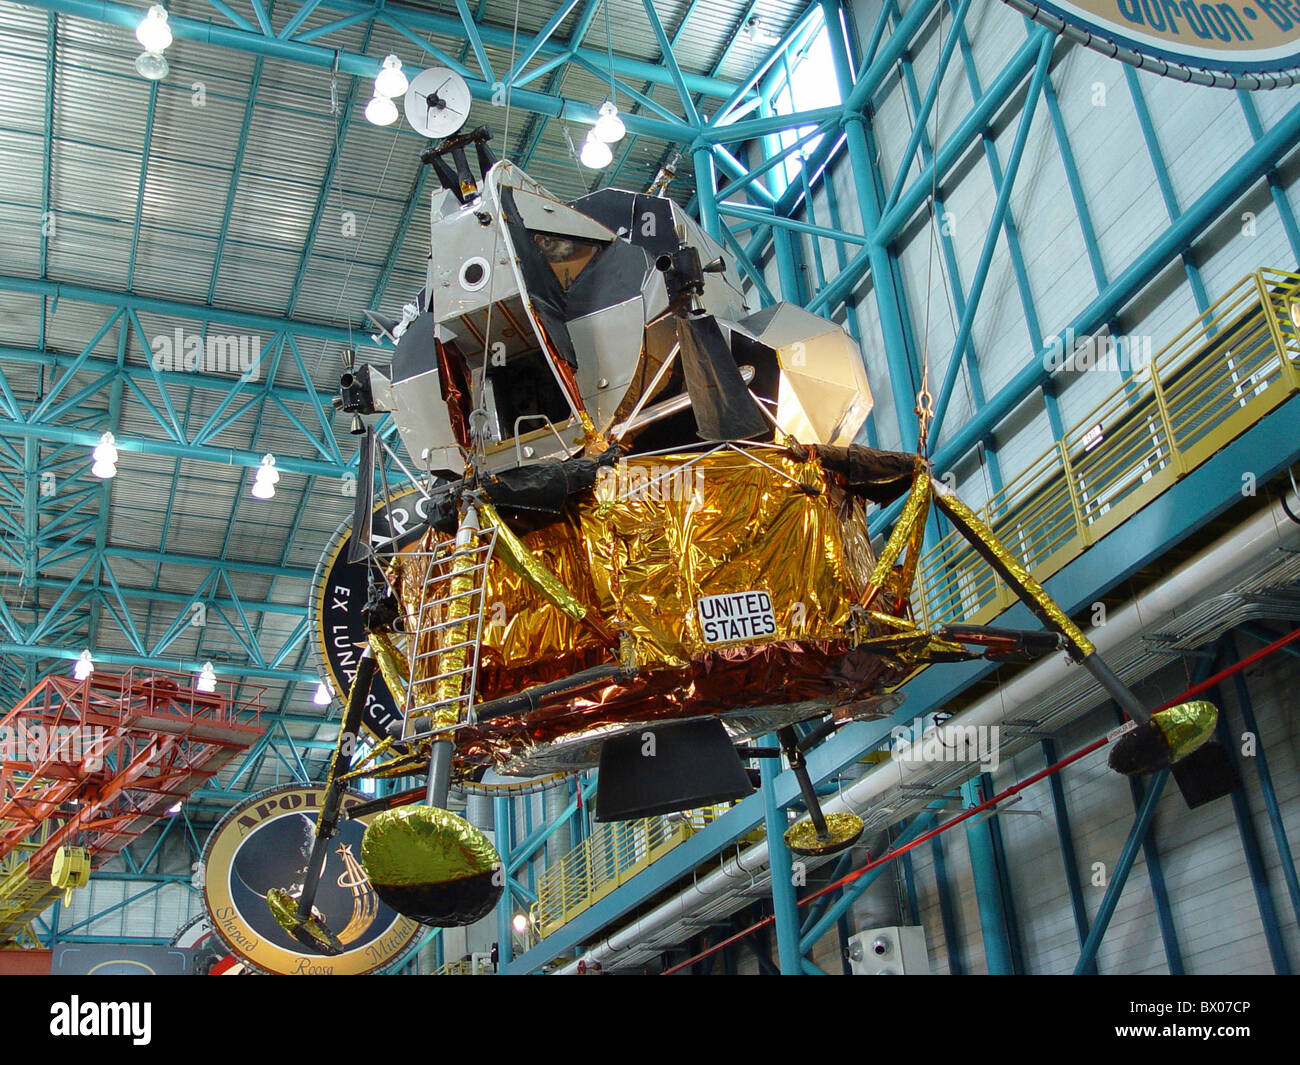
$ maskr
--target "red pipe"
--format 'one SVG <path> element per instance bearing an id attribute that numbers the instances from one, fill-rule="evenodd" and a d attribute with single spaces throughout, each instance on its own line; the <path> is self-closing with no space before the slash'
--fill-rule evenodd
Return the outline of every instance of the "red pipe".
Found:
<path id="1" fill-rule="evenodd" d="M 891 850 L 841 878 L 796 901 L 797 908 L 852 882 L 873 869 L 893 860 L 955 826 L 1108 744 L 1111 736 L 1107 734 L 1051 765 L 1040 770 L 989 799 L 967 810 L 899 847 Z M 1206 680 L 1190 687 L 1178 696 L 1160 706 L 1153 713 L 1170 708 L 1210 689 L 1226 679 L 1300 638 L 1300 627 L 1212 676 Z M 769 915 L 743 930 L 664 971 L 661 975 L 670 975 L 775 922 L 775 915 Z"/>

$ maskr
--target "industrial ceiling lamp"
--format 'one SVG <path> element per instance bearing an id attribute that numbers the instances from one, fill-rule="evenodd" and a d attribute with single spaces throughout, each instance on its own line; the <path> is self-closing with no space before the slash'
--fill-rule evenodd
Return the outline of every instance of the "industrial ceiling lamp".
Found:
<path id="1" fill-rule="evenodd" d="M 136 30 L 136 38 L 145 50 L 136 60 L 135 69 L 139 75 L 149 80 L 159 80 L 165 77 L 169 71 L 169 66 L 162 52 L 173 42 L 173 35 L 168 23 L 168 13 L 160 4 L 154 4 L 150 8 Z"/>
<path id="2" fill-rule="evenodd" d="M 594 139 L 605 145 L 610 145 L 618 142 L 625 136 L 626 128 L 619 114 L 616 102 L 616 92 L 608 0 L 605 2 L 605 27 L 610 80 L 610 97 L 599 107 L 599 116 L 588 139 Z M 607 149 L 605 153 L 595 152 L 595 157 L 608 156 L 604 162 L 590 163 L 583 159 L 585 165 L 595 168 L 604 167 L 612 158 L 612 154 Z M 585 157 L 587 149 L 585 143 L 583 151 Z"/>
<path id="3" fill-rule="evenodd" d="M 375 94 L 367 104 L 364 113 L 367 120 L 373 124 L 380 126 L 387 126 L 392 124 L 397 120 L 398 110 L 392 99 L 383 95 L 376 89 Z"/>
<path id="4" fill-rule="evenodd" d="M 609 165 L 612 161 L 613 155 L 609 145 L 597 137 L 594 129 L 588 133 L 583 143 L 579 156 L 581 164 L 591 169 L 600 169 Z"/>
<path id="5" fill-rule="evenodd" d="M 328 685 L 322 680 L 318 685 L 313 698 L 314 705 L 323 706 L 329 705 L 332 697 Z"/>
<path id="6" fill-rule="evenodd" d="M 89 678 L 94 671 L 93 660 L 89 649 L 84 649 L 74 664 L 74 676 L 77 681 L 83 681 Z"/>
<path id="7" fill-rule="evenodd" d="M 619 114 L 616 104 L 610 100 L 606 100 L 599 109 L 599 116 L 593 128 L 592 132 L 597 139 L 606 144 L 615 144 L 625 136 L 626 128 Z"/>
<path id="8" fill-rule="evenodd" d="M 402 96 L 407 92 L 409 82 L 403 71 L 400 58 L 395 54 L 389 54 L 383 61 L 379 74 L 375 78 L 374 85 L 375 95 L 390 98 Z"/>
<path id="9" fill-rule="evenodd" d="M 196 691 L 203 693 L 211 693 L 215 692 L 216 682 L 216 673 L 210 660 L 204 663 L 196 682 Z"/>
<path id="10" fill-rule="evenodd" d="M 115 438 L 111 432 L 105 432 L 101 437 L 98 445 L 93 449 L 92 456 L 94 461 L 92 467 L 92 475 L 102 479 L 110 479 L 116 476 L 117 472 L 116 465 L 119 455 L 118 450 L 115 445 Z"/>
<path id="11" fill-rule="evenodd" d="M 275 457 L 268 452 L 263 457 L 257 470 L 251 490 L 252 497 L 265 500 L 273 498 L 275 494 L 275 484 L 281 479 L 275 464 Z"/>

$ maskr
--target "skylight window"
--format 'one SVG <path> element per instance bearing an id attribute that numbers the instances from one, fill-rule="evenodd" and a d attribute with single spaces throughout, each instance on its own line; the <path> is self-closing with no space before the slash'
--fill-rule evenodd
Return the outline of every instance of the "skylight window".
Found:
<path id="1" fill-rule="evenodd" d="M 837 84 L 827 28 L 823 24 L 816 34 L 801 48 L 776 65 L 779 88 L 773 93 L 771 105 L 775 114 L 785 115 L 837 106 L 842 102 Z M 777 169 L 784 177 L 787 184 L 797 177 L 802 167 L 804 157 L 815 151 L 825 133 L 807 141 L 800 149 L 784 159 Z M 775 138 L 781 150 L 815 130 L 814 125 L 781 131 Z"/>

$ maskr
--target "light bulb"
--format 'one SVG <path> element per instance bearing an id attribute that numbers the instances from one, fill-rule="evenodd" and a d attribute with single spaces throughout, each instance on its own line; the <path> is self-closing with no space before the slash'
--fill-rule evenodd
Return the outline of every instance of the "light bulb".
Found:
<path id="1" fill-rule="evenodd" d="M 313 698 L 314 705 L 323 706 L 330 704 L 331 699 L 331 695 L 328 687 L 322 680 L 318 685 Z"/>
<path id="2" fill-rule="evenodd" d="M 609 165 L 612 161 L 612 151 L 608 144 L 596 138 L 593 130 L 584 141 L 580 153 L 580 162 L 585 166 L 592 169 L 600 169 Z"/>
<path id="3" fill-rule="evenodd" d="M 251 490 L 251 494 L 256 498 L 267 499 L 273 498 L 275 494 L 275 484 L 279 482 L 280 476 L 275 466 L 275 460 L 273 455 L 269 453 L 264 455 L 260 465 L 257 470 Z"/>
<path id="4" fill-rule="evenodd" d="M 151 6 L 136 30 L 136 38 L 148 53 L 160 53 L 172 43 L 173 35 L 168 23 L 168 12 L 160 5 L 156 4 Z"/>
<path id="5" fill-rule="evenodd" d="M 374 80 L 374 88 L 376 96 L 382 96 L 392 98 L 404 95 L 408 88 L 409 82 L 402 69 L 401 59 L 393 53 L 384 58 L 380 71 Z"/>
<path id="6" fill-rule="evenodd" d="M 148 80 L 155 81 L 165 78 L 169 72 L 169 65 L 163 55 L 159 52 L 146 51 L 139 56 L 135 63 L 136 72 L 142 77 Z"/>
<path id="7" fill-rule="evenodd" d="M 216 677 L 212 663 L 209 661 L 204 664 L 196 682 L 196 691 L 204 693 L 215 693 Z"/>
<path id="8" fill-rule="evenodd" d="M 607 144 L 617 143 L 625 136 L 626 130 L 617 108 L 613 102 L 608 100 L 601 105 L 599 112 L 599 116 L 593 128 L 592 132 L 595 138 Z"/>
<path id="9" fill-rule="evenodd" d="M 398 110 L 392 99 L 377 92 L 367 104 L 364 113 L 367 120 L 373 124 L 380 126 L 387 126 L 395 122 L 398 116 Z"/>
<path id="10" fill-rule="evenodd" d="M 102 479 L 108 479 L 117 475 L 116 464 L 118 457 L 118 450 L 115 445 L 115 440 L 111 432 L 107 432 L 101 435 L 99 444 L 93 449 L 92 456 L 94 461 L 91 471 L 93 475 Z"/>
<path id="11" fill-rule="evenodd" d="M 524 913 L 516 913 L 512 920 L 512 926 L 515 932 L 521 935 L 525 933 L 529 926 L 529 918 Z"/>
<path id="12" fill-rule="evenodd" d="M 91 653 L 87 649 L 82 651 L 74 665 L 74 676 L 76 680 L 81 681 L 86 680 L 93 672 L 94 668 Z"/>

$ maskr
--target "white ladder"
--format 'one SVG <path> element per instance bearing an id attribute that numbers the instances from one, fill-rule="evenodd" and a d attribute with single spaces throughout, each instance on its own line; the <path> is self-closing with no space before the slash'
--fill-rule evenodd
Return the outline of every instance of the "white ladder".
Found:
<path id="1" fill-rule="evenodd" d="M 481 651 L 487 575 L 496 541 L 496 528 L 479 529 L 475 508 L 469 507 L 455 538 L 435 544 L 431 551 L 415 554 L 426 559 L 420 602 L 409 644 L 410 680 L 407 687 L 404 711 L 403 740 L 453 723 L 472 721 Z M 427 720 L 414 727 L 414 721 L 427 715 L 432 716 L 432 724 Z"/>

